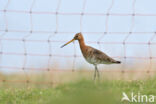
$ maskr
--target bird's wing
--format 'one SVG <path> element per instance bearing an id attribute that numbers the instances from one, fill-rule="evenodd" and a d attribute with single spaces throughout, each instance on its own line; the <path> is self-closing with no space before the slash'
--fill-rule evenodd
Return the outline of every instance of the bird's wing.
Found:
<path id="1" fill-rule="evenodd" d="M 102 61 L 114 63 L 117 61 L 107 55 L 103 52 L 99 50 L 92 47 L 89 48 L 92 48 L 93 52 L 94 56 L 95 54 L 96 59 L 99 59 L 97 60 Z"/>

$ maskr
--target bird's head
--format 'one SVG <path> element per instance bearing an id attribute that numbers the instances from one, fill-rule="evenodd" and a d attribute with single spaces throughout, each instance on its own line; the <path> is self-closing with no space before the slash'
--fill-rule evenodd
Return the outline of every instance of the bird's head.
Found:
<path id="1" fill-rule="evenodd" d="M 82 33 L 77 33 L 76 35 L 75 33 L 74 39 L 77 40 L 81 40 L 83 38 Z"/>
<path id="2" fill-rule="evenodd" d="M 60 47 L 62 48 L 75 40 L 79 40 L 83 39 L 82 33 L 78 33 L 76 34 L 75 34 L 74 38 L 65 44 Z"/>

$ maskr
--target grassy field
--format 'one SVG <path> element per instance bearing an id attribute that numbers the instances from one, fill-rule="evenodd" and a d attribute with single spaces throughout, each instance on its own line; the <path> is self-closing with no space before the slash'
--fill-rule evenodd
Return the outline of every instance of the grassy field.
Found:
<path id="1" fill-rule="evenodd" d="M 150 95 L 151 94 L 156 95 L 156 78 L 152 78 L 150 79 L 146 79 L 137 81 L 137 80 L 130 81 L 116 80 L 110 80 L 96 81 L 85 79 L 78 80 L 74 82 L 70 82 L 62 84 L 60 84 L 54 87 L 42 87 L 42 88 L 35 86 L 37 87 L 30 87 L 29 85 L 26 87 L 5 87 L 5 85 L 1 85 L 0 94 L 0 104 L 130 104 L 127 102 L 121 102 L 122 94 L 122 92 L 126 92 L 124 93 L 129 94 L 133 91 L 134 93 L 138 93 Z M 129 103 L 132 104 L 134 103 Z"/>

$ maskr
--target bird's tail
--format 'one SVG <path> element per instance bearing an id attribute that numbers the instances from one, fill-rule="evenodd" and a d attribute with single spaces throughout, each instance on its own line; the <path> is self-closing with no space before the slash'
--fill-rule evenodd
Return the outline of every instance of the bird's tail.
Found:
<path id="1" fill-rule="evenodd" d="M 122 62 L 120 61 L 115 61 L 116 64 L 120 64 Z"/>

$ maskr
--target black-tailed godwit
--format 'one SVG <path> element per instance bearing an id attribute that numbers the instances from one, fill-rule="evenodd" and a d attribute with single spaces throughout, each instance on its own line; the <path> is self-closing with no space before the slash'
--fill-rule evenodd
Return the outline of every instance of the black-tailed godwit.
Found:
<path id="1" fill-rule="evenodd" d="M 83 37 L 82 33 L 77 33 L 72 40 L 61 46 L 61 48 L 62 48 L 75 40 L 78 40 L 80 47 L 82 53 L 87 62 L 94 65 L 95 66 L 94 79 L 96 78 L 96 72 L 97 74 L 99 79 L 100 75 L 97 67 L 98 64 L 119 64 L 122 62 L 118 61 L 117 61 L 107 55 L 101 51 L 92 47 L 86 45 Z"/>

